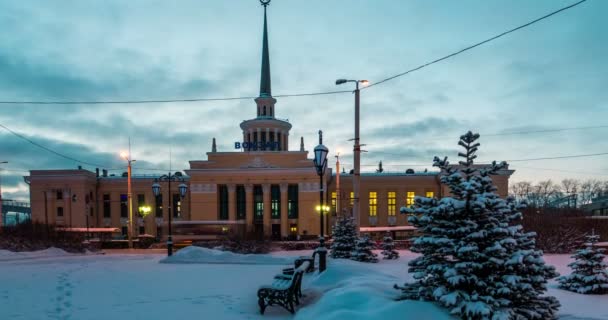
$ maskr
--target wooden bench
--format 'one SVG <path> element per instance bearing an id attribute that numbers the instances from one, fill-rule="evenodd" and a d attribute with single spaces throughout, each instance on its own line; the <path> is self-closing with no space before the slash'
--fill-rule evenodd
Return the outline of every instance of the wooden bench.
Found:
<path id="1" fill-rule="evenodd" d="M 295 313 L 294 304 L 299 305 L 299 299 L 301 296 L 301 284 L 304 272 L 309 268 L 310 262 L 306 261 L 295 269 L 292 275 L 286 274 L 275 276 L 273 283 L 269 286 L 263 286 L 257 291 L 258 300 L 258 304 L 260 308 L 260 313 L 263 314 L 267 306 L 279 305 L 283 307 L 291 313 Z"/>

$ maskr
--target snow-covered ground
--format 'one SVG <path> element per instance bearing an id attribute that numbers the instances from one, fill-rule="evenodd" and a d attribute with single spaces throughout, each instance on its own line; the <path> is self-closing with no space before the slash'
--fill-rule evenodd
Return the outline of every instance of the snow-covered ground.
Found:
<path id="1" fill-rule="evenodd" d="M 189 263 L 159 263 L 166 257 L 156 254 L 122 255 L 70 255 L 56 249 L 50 249 L 43 252 L 18 254 L 0 251 L 0 319 L 231 319 L 447 319 L 451 319 L 444 310 L 430 303 L 411 301 L 392 301 L 398 292 L 391 287 L 410 279 L 405 263 L 415 255 L 407 251 L 401 251 L 401 259 L 394 261 L 381 261 L 377 265 L 344 260 L 328 260 L 328 271 L 321 275 L 307 274 L 304 279 L 303 290 L 306 297 L 294 317 L 279 307 L 269 307 L 264 316 L 259 315 L 256 293 L 258 287 L 271 282 L 274 275 L 297 255 L 309 255 L 311 251 L 283 252 L 249 258 L 215 252 L 211 255 L 183 251 L 181 259 Z M 560 290 L 553 281 L 549 293 L 558 297 L 562 304 L 561 319 L 608 319 L 608 295 L 600 296 L 580 295 Z M 568 255 L 547 255 L 547 262 L 556 266 L 561 273 L 569 272 L 567 265 L 570 260 Z M 198 259 L 208 259 L 203 263 L 193 263 Z M 178 252 L 175 260 L 180 260 Z"/>

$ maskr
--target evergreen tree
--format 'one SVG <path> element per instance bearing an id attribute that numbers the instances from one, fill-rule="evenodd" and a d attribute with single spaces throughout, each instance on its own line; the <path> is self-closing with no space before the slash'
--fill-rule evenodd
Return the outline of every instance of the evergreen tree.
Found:
<path id="1" fill-rule="evenodd" d="M 352 217 L 339 217 L 336 222 L 332 229 L 333 242 L 331 246 L 330 258 L 343 258 L 347 259 L 351 258 L 351 253 L 354 251 L 357 239 L 356 230 L 356 226 Z"/>
<path id="2" fill-rule="evenodd" d="M 420 231 L 421 236 L 415 238 L 411 250 L 422 255 L 408 263 L 416 281 L 401 287 L 404 299 L 423 299 L 436 301 L 463 319 L 554 319 L 559 304 L 555 298 L 542 296 L 546 288 L 547 279 L 558 276 L 553 267 L 543 264 L 542 252 L 534 249 L 535 233 L 523 233 L 521 225 L 513 223 L 522 218 L 514 199 L 500 199 L 490 177 L 506 167 L 506 163 L 495 163 L 484 167 L 474 166 L 475 154 L 480 144 L 476 142 L 480 135 L 469 132 L 460 137 L 459 145 L 466 150 L 458 155 L 465 159 L 459 162 L 459 166 L 451 166 L 447 160 L 435 157 L 434 165 L 442 170 L 441 182 L 449 186 L 451 196 L 440 200 L 416 196 L 413 209 L 404 209 L 413 215 L 407 220 Z"/>
<path id="3" fill-rule="evenodd" d="M 383 251 L 381 252 L 383 256 L 383 259 L 397 259 L 399 258 L 399 254 L 398 252 L 394 250 L 394 245 L 395 246 L 392 238 L 390 232 L 387 232 L 383 239 L 383 241 L 382 245 Z"/>
<path id="4" fill-rule="evenodd" d="M 604 261 L 605 256 L 604 253 L 605 249 L 595 247 L 594 245 L 599 239 L 599 235 L 588 235 L 585 248 L 580 249 L 571 257 L 576 260 L 568 265 L 573 271 L 571 275 L 559 277 L 560 288 L 579 293 L 586 294 L 604 294 L 608 293 L 608 274 L 607 265 Z"/>
<path id="5" fill-rule="evenodd" d="M 374 248 L 374 244 L 368 235 L 364 235 L 357 240 L 355 248 L 351 255 L 351 259 L 358 261 L 365 262 L 370 262 L 374 263 L 378 262 L 377 255 L 372 252 Z"/>

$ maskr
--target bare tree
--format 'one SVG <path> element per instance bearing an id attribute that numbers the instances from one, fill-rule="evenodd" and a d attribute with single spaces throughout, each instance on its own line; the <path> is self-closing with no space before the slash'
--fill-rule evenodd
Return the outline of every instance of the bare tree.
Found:
<path id="1" fill-rule="evenodd" d="M 577 193 L 581 184 L 579 180 L 575 179 L 563 179 L 561 183 L 561 191 L 568 195 Z"/>
<path id="2" fill-rule="evenodd" d="M 603 192 L 603 188 L 605 184 L 598 180 L 594 179 L 590 179 L 582 182 L 580 188 L 580 193 L 579 199 L 581 204 L 586 204 L 590 203 L 593 198 L 600 196 Z"/>

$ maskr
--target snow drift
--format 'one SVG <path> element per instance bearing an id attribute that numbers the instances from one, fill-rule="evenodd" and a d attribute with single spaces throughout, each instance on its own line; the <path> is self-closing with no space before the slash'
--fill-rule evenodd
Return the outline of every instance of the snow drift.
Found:
<path id="1" fill-rule="evenodd" d="M 238 254 L 230 252 L 193 246 L 191 246 L 180 250 L 172 256 L 161 260 L 161 263 L 178 263 L 186 264 L 190 263 L 215 264 L 243 264 L 266 265 L 293 265 L 295 257 L 278 256 L 274 256 L 266 254 Z"/>

